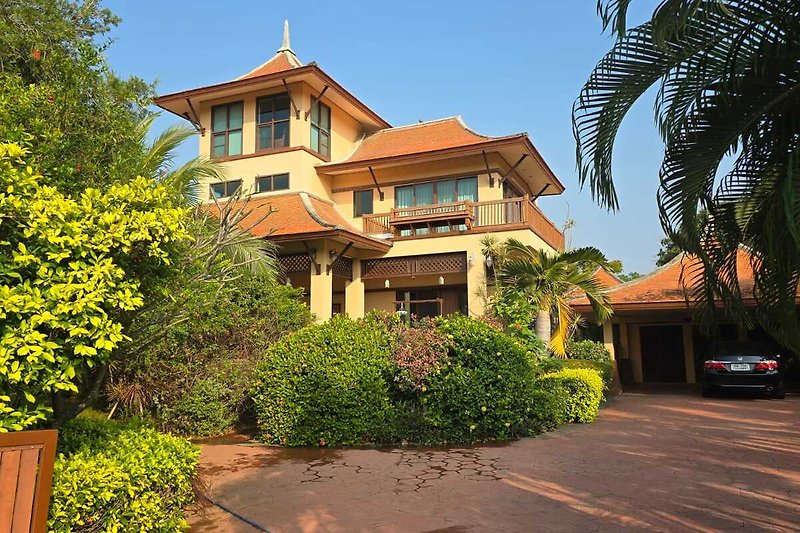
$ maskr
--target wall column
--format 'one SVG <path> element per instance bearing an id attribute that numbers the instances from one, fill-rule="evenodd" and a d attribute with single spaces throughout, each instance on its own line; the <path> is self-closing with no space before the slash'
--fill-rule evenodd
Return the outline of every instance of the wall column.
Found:
<path id="1" fill-rule="evenodd" d="M 643 383 L 643 375 L 641 351 L 640 329 L 640 325 L 631 325 L 629 329 L 630 348 L 631 348 L 630 354 L 631 364 L 633 372 L 634 383 Z"/>
<path id="2" fill-rule="evenodd" d="M 485 311 L 486 284 L 483 254 L 479 252 L 475 253 L 466 250 L 467 258 L 467 288 L 468 310 L 469 316 L 478 317 L 483 316 Z M 474 255 L 475 258 L 471 265 L 469 260 L 470 255 Z"/>
<path id="3" fill-rule="evenodd" d="M 311 264 L 310 287 L 310 305 L 311 311 L 315 314 L 317 322 L 323 322 L 332 317 L 333 292 L 333 274 L 327 272 L 327 266 L 330 261 L 328 244 L 323 242 L 317 245 L 316 256 L 316 262 L 321 267 L 318 275 L 315 265 Z"/>
<path id="4" fill-rule="evenodd" d="M 365 313 L 365 299 L 364 284 L 361 275 L 361 260 L 354 258 L 352 261 L 352 280 L 345 287 L 345 311 L 350 317 L 354 319 L 363 317 Z"/>
<path id="5" fill-rule="evenodd" d="M 682 326 L 683 346 L 685 358 L 685 366 L 686 382 L 691 384 L 696 383 L 695 364 L 694 358 L 693 335 L 693 325 L 684 323 Z"/>
<path id="6" fill-rule="evenodd" d="M 608 350 L 611 355 L 612 363 L 612 378 L 610 386 L 611 391 L 615 394 L 619 394 L 622 393 L 621 380 L 620 380 L 616 353 L 613 336 L 613 322 L 609 319 L 602 323 L 603 335 L 603 341 L 604 347 Z"/>

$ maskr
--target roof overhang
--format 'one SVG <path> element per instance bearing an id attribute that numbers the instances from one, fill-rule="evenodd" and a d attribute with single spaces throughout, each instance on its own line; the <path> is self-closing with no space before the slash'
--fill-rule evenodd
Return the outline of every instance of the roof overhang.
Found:
<path id="1" fill-rule="evenodd" d="M 510 173 L 527 184 L 532 195 L 554 195 L 561 194 L 565 188 L 525 133 L 466 145 L 414 153 L 397 155 L 366 160 L 348 161 L 326 163 L 317 166 L 318 173 L 333 176 L 364 171 L 370 168 L 376 169 L 435 161 L 460 158 L 465 156 L 495 153 L 501 157 L 509 168 L 513 167 L 522 156 L 526 156 Z"/>
<path id="2" fill-rule="evenodd" d="M 392 242 L 378 240 L 355 233 L 339 229 L 332 229 L 318 232 L 283 234 L 284 235 L 272 235 L 264 237 L 271 241 L 284 243 L 289 242 L 298 242 L 319 239 L 329 239 L 344 244 L 352 242 L 355 248 L 383 252 L 387 252 L 392 246 Z"/>
<path id="3" fill-rule="evenodd" d="M 367 131 L 391 127 L 390 124 L 344 88 L 314 63 L 297 68 L 250 78 L 240 79 L 160 96 L 154 100 L 156 105 L 190 122 L 196 121 L 192 107 L 205 101 L 235 96 L 245 91 L 255 91 L 282 86 L 284 82 L 289 83 L 304 82 L 320 93 L 325 86 L 329 86 L 324 96 L 336 105 L 345 109 L 363 124 L 368 125 Z"/>

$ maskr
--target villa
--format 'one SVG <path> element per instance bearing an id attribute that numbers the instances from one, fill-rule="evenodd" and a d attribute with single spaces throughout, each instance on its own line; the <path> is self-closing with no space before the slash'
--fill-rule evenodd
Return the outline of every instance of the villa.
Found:
<path id="1" fill-rule="evenodd" d="M 394 127 L 331 78 L 316 63 L 303 64 L 291 48 L 287 22 L 281 47 L 271 59 L 235 80 L 161 96 L 155 101 L 159 106 L 191 122 L 199 133 L 199 153 L 223 163 L 229 181 L 199 184 L 208 202 L 225 200 L 239 189 L 252 195 L 248 207 L 253 218 L 275 211 L 251 231 L 278 244 L 285 282 L 305 290 L 311 308 L 321 322 L 337 312 L 360 318 L 368 310 L 406 311 L 423 317 L 458 312 L 475 315 L 483 314 L 486 265 L 480 242 L 485 233 L 495 233 L 500 240 L 513 237 L 535 248 L 562 250 L 564 235 L 537 206 L 545 197 L 563 193 L 562 185 L 525 133 L 490 137 L 475 133 L 458 116 Z"/>

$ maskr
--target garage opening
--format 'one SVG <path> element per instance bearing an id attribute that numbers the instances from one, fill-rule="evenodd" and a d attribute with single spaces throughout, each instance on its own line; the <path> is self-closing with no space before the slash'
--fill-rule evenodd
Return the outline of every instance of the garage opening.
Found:
<path id="1" fill-rule="evenodd" d="M 659 383 L 686 383 L 686 376 L 685 359 L 683 342 L 682 325 L 662 325 L 657 326 L 640 326 L 641 357 L 642 361 L 642 376 L 644 382 Z"/>

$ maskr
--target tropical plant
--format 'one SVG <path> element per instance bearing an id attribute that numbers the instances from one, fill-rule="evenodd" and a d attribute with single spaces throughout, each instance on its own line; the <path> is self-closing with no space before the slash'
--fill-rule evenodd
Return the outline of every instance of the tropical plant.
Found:
<path id="1" fill-rule="evenodd" d="M 665 145 L 658 197 L 661 221 L 668 237 L 703 264 L 688 281 L 704 323 L 709 324 L 719 309 L 714 300 L 724 300 L 724 309 L 741 323 L 750 322 L 742 302 L 736 258 L 742 244 L 751 251 L 757 316 L 764 327 L 796 349 L 800 349 L 800 330 L 796 308 L 800 263 L 800 103 L 800 4 L 794 0 L 664 0 L 658 5 L 649 21 L 629 29 L 625 20 L 631 0 L 599 0 L 598 10 L 605 28 L 617 33 L 618 41 L 594 69 L 575 104 L 573 115 L 580 183 L 589 182 L 596 201 L 612 210 L 619 207 L 612 175 L 613 148 L 621 122 L 631 108 L 652 86 L 657 88 L 655 108 L 657 125 Z M 708 221 L 698 224 L 700 209 L 707 209 Z M 730 171 L 721 170 L 730 161 Z"/>
<path id="2" fill-rule="evenodd" d="M 594 273 L 599 266 L 605 268 L 607 261 L 604 255 L 596 248 L 586 247 L 564 252 L 551 252 L 539 249 L 532 249 L 517 239 L 509 239 L 504 243 L 506 258 L 502 264 L 499 274 L 502 289 L 497 294 L 498 300 L 523 300 L 531 308 L 537 310 L 535 329 L 537 335 L 548 344 L 551 351 L 561 357 L 565 356 L 566 344 L 572 326 L 576 324 L 576 315 L 569 304 L 571 295 L 583 294 L 588 298 L 598 321 L 604 321 L 612 315 L 612 309 L 604 287 L 594 277 Z M 556 329 L 551 338 L 551 313 L 557 317 Z"/>

